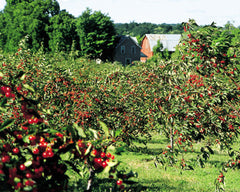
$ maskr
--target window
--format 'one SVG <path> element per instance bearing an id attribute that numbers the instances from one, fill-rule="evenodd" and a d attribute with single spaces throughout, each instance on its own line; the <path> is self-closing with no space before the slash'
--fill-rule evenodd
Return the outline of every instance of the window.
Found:
<path id="1" fill-rule="evenodd" d="M 136 46 L 132 46 L 131 48 L 131 52 L 132 54 L 136 54 Z"/>
<path id="2" fill-rule="evenodd" d="M 125 62 L 126 65 L 131 64 L 131 58 L 127 58 L 126 57 Z"/>
<path id="3" fill-rule="evenodd" d="M 125 54 L 125 46 L 121 46 L 121 54 Z"/>

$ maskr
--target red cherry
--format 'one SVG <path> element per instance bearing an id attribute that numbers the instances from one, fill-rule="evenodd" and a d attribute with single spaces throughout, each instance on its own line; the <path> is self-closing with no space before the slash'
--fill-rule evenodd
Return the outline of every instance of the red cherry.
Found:
<path id="1" fill-rule="evenodd" d="M 53 157 L 54 155 L 55 154 L 51 151 L 47 152 L 47 154 L 48 157 Z"/>
<path id="2" fill-rule="evenodd" d="M 123 181 L 121 180 L 117 180 L 116 184 L 118 185 L 122 185 Z"/>
<path id="3" fill-rule="evenodd" d="M 39 122 L 38 118 L 34 118 L 33 121 L 33 123 L 37 124 Z"/>
<path id="4" fill-rule="evenodd" d="M 93 156 L 97 156 L 98 154 L 98 152 L 95 148 L 93 151 L 92 149 L 92 154 Z"/>
<path id="5" fill-rule="evenodd" d="M 104 169 L 107 165 L 107 162 L 105 161 L 103 163 L 102 161 L 102 166 Z"/>
<path id="6" fill-rule="evenodd" d="M 47 147 L 46 152 L 51 152 L 52 150 L 52 148 L 51 147 Z"/>
<path id="7" fill-rule="evenodd" d="M 26 170 L 26 166 L 23 164 L 22 163 L 19 167 L 21 171 L 22 171 Z"/>
<path id="8" fill-rule="evenodd" d="M 45 142 L 45 140 L 42 136 L 40 139 L 41 144 L 43 142 Z"/>
<path id="9" fill-rule="evenodd" d="M 32 152 L 34 152 L 32 153 L 36 155 L 39 154 L 39 149 L 38 148 L 34 148 Z"/>
<path id="10" fill-rule="evenodd" d="M 116 158 L 115 157 L 113 154 L 111 157 L 112 160 Z"/>
<path id="11" fill-rule="evenodd" d="M 6 92 L 5 95 L 8 99 L 9 98 L 11 97 L 11 92 Z"/>
<path id="12" fill-rule="evenodd" d="M 26 180 L 25 183 L 26 186 L 33 186 L 34 182 L 30 180 Z"/>
<path id="13" fill-rule="evenodd" d="M 27 173 L 26 174 L 26 178 L 32 178 L 32 174 L 29 172 Z"/>
<path id="14" fill-rule="evenodd" d="M 19 153 L 19 149 L 18 148 L 14 148 L 13 151 L 14 154 L 18 154 Z"/>
<path id="15" fill-rule="evenodd" d="M 110 154 L 109 152 L 105 155 L 109 158 L 111 158 L 112 154 L 111 156 L 111 152 Z"/>
<path id="16" fill-rule="evenodd" d="M 40 142 L 39 146 L 43 148 L 46 148 L 48 144 L 47 142 Z"/>
<path id="17" fill-rule="evenodd" d="M 106 155 L 103 151 L 100 155 L 103 159 Z"/>
<path id="18" fill-rule="evenodd" d="M 18 134 L 17 136 L 17 140 L 18 138 L 19 140 L 23 138 L 24 137 L 20 134 Z"/>
<path id="19" fill-rule="evenodd" d="M 30 135 L 29 138 L 30 141 L 32 141 L 36 140 L 36 136 L 32 135 Z"/>
<path id="20" fill-rule="evenodd" d="M 29 119 L 28 122 L 29 124 L 33 124 L 34 120 L 33 122 L 33 119 Z"/>
<path id="21" fill-rule="evenodd" d="M 6 156 L 8 155 L 4 156 L 1 158 L 2 163 L 6 163 L 10 161 L 10 156 Z"/>
<path id="22" fill-rule="evenodd" d="M 43 158 L 47 158 L 48 156 L 47 152 L 43 152 L 42 155 Z"/>
<path id="23" fill-rule="evenodd" d="M 81 148 L 85 148 L 85 144 L 82 142 L 78 142 L 78 147 Z"/>
<path id="24" fill-rule="evenodd" d="M 5 92 L 11 92 L 11 88 L 9 87 L 5 87 Z"/>
<path id="25" fill-rule="evenodd" d="M 19 85 L 16 89 L 19 91 L 22 89 L 21 85 L 20 87 Z"/>
<path id="26" fill-rule="evenodd" d="M 20 182 L 18 183 L 17 184 L 15 188 L 18 189 L 22 188 L 23 186 L 24 185 Z"/>

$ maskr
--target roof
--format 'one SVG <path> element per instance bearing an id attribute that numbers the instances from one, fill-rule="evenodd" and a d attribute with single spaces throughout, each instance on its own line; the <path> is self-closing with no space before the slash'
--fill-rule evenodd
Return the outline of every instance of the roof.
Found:
<path id="1" fill-rule="evenodd" d="M 160 40 L 160 44 L 161 42 L 163 46 L 163 51 L 164 49 L 168 49 L 168 51 L 175 51 L 176 44 L 177 46 L 179 42 L 181 37 L 181 34 L 147 34 L 145 35 L 146 37 L 149 41 L 150 47 L 152 51 L 153 49 L 153 47 L 157 45 L 157 41 Z"/>
<path id="2" fill-rule="evenodd" d="M 149 57 L 146 55 L 142 52 L 140 52 L 140 57 Z"/>
<path id="3" fill-rule="evenodd" d="M 133 41 L 136 45 L 137 46 L 140 48 L 142 47 L 139 45 L 136 37 L 132 37 L 128 35 L 124 36 L 126 35 L 122 35 L 118 37 L 120 37 L 120 39 L 117 46 L 116 47 L 116 48 L 120 46 L 125 40 L 129 39 Z"/>

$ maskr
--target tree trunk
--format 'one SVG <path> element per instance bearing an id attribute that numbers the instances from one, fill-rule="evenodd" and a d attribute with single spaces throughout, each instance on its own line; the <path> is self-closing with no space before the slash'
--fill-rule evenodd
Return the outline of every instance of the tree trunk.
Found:
<path id="1" fill-rule="evenodd" d="M 92 190 L 92 184 L 94 179 L 95 173 L 93 169 L 91 168 L 89 168 L 90 175 L 89 175 L 87 188 L 85 192 L 91 192 Z"/>
<path id="2" fill-rule="evenodd" d="M 173 128 L 171 125 L 170 130 L 170 142 L 171 150 L 169 151 L 173 152 L 174 143 L 173 132 Z"/>

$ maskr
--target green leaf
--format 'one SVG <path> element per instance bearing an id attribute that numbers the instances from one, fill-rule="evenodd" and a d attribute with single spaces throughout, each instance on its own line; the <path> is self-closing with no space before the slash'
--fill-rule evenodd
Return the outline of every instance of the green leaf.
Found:
<path id="1" fill-rule="evenodd" d="M 77 131 L 79 136 L 83 137 L 81 138 L 86 138 L 86 134 L 84 132 L 83 128 L 79 126 L 77 125 L 79 124 L 74 123 L 73 126 Z"/>
<path id="2" fill-rule="evenodd" d="M 110 172 L 111 168 L 110 166 L 106 166 L 104 169 L 104 171 L 103 171 L 105 174 Z"/>
<path id="3" fill-rule="evenodd" d="M 2 107 L 0 107 L 0 111 L 5 112 L 8 110 Z"/>
<path id="4" fill-rule="evenodd" d="M 118 137 L 120 135 L 121 131 L 120 129 L 119 129 L 115 131 L 115 135 L 113 136 Z"/>
<path id="5" fill-rule="evenodd" d="M 0 77 L 2 77 L 3 79 L 4 75 L 1 71 L 0 73 Z"/>
<path id="6" fill-rule="evenodd" d="M 98 139 L 98 131 L 91 128 L 89 128 L 89 132 L 90 130 L 93 134 L 95 139 Z"/>
<path id="7" fill-rule="evenodd" d="M 86 156 L 86 155 L 90 153 L 92 147 L 91 143 L 88 147 L 88 148 L 85 153 L 84 155 Z"/>
<path id="8" fill-rule="evenodd" d="M 30 139 L 29 141 L 29 135 L 25 135 L 27 136 L 23 137 L 23 140 L 25 143 L 29 143 Z"/>
<path id="9" fill-rule="evenodd" d="M 25 191 L 32 191 L 33 187 L 32 189 L 32 186 L 27 186 L 22 189 Z"/>
<path id="10" fill-rule="evenodd" d="M 14 124 L 14 120 L 12 119 L 8 120 L 6 120 L 0 127 L 0 131 L 2 131 L 6 128 L 7 128 L 13 124 Z"/>
<path id="11" fill-rule="evenodd" d="M 7 103 L 7 99 L 8 98 L 4 97 L 1 102 L 0 105 L 2 107 Z"/>
<path id="12" fill-rule="evenodd" d="M 23 87 L 31 91 L 31 92 L 35 92 L 34 88 L 27 84 L 23 84 Z"/>
<path id="13" fill-rule="evenodd" d="M 17 177 L 14 177 L 14 182 L 17 183 L 21 182 L 21 179 Z"/>
<path id="14" fill-rule="evenodd" d="M 67 129 L 69 133 L 70 131 L 72 138 L 76 139 L 74 138 L 76 138 L 76 133 L 75 129 L 71 126 L 68 126 Z"/>
<path id="15" fill-rule="evenodd" d="M 23 164 L 27 167 L 28 167 L 32 165 L 32 161 L 30 159 L 29 161 L 27 161 Z"/>
<path id="16" fill-rule="evenodd" d="M 101 127 L 104 132 L 106 137 L 108 138 L 109 136 L 109 130 L 105 123 L 101 121 L 99 121 Z"/>
<path id="17" fill-rule="evenodd" d="M 117 165 L 118 163 L 118 161 L 112 161 L 108 162 L 108 166 L 110 167 L 113 167 Z"/>

